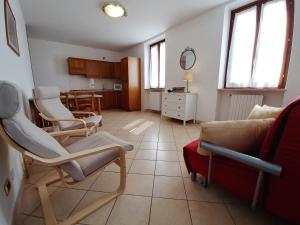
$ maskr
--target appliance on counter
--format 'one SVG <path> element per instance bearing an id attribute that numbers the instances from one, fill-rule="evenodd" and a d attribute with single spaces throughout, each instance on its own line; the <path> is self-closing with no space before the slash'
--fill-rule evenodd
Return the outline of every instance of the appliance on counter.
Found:
<path id="1" fill-rule="evenodd" d="M 113 88 L 113 89 L 117 91 L 121 91 L 122 89 L 122 84 L 120 83 L 114 83 Z"/>

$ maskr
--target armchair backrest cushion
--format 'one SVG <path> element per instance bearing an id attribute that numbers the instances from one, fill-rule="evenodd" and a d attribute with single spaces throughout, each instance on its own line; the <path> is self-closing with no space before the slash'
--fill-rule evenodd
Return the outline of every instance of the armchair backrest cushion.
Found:
<path id="1" fill-rule="evenodd" d="M 34 89 L 34 93 L 35 101 L 37 105 L 39 111 L 47 116 L 47 117 L 55 119 L 74 119 L 74 115 L 63 105 L 60 99 L 60 91 L 57 87 L 47 86 L 39 86 Z M 58 123 L 62 130 L 63 129 L 71 126 L 75 123 L 74 122 L 62 121 L 58 122 Z"/>
<path id="2" fill-rule="evenodd" d="M 14 85 L 14 84 L 2 81 L 0 84 L 0 116 L 3 127 L 5 131 L 12 140 L 19 145 L 28 151 L 40 157 L 45 158 L 52 158 L 69 154 L 56 140 L 47 133 L 33 124 L 26 116 L 23 110 L 22 94 L 19 88 Z M 60 167 L 76 180 L 81 180 L 85 177 L 79 165 L 76 161 L 72 161 L 69 163 L 64 164 Z"/>

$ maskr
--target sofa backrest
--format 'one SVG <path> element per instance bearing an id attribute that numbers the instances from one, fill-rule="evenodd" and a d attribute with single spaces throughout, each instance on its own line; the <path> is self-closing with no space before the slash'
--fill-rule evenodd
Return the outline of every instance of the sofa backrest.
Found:
<path id="1" fill-rule="evenodd" d="M 270 130 L 264 142 L 260 157 L 279 165 L 283 168 L 281 176 L 277 177 L 269 175 L 266 189 L 267 193 L 267 206 L 268 210 L 275 214 L 298 224 L 300 224 L 300 196 L 299 192 L 300 188 L 300 99 L 298 99 L 285 108 L 281 115 L 279 116 Z"/>

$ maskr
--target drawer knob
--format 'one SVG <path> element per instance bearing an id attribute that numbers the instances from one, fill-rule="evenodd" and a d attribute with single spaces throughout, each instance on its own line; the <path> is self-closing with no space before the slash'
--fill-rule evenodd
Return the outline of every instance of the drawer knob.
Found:
<path id="1" fill-rule="evenodd" d="M 179 105 L 178 109 L 182 109 L 181 108 Z"/>
<path id="2" fill-rule="evenodd" d="M 179 98 L 179 102 L 180 101 L 183 99 Z"/>

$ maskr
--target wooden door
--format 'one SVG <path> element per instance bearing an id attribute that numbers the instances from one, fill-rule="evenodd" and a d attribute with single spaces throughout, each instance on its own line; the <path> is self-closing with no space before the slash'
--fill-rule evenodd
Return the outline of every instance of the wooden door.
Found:
<path id="1" fill-rule="evenodd" d="M 86 60 L 86 77 L 91 78 L 99 78 L 100 76 L 100 64 L 98 60 Z"/>
<path id="2" fill-rule="evenodd" d="M 72 75 L 86 75 L 86 61 L 85 59 L 75 58 L 68 58 L 68 66 L 69 74 Z"/>
<path id="3" fill-rule="evenodd" d="M 140 59 L 138 58 L 132 57 L 128 57 L 128 100 L 129 98 L 128 102 L 129 106 L 128 105 L 128 110 L 133 111 L 142 109 L 141 108 L 141 93 L 140 74 Z"/>

